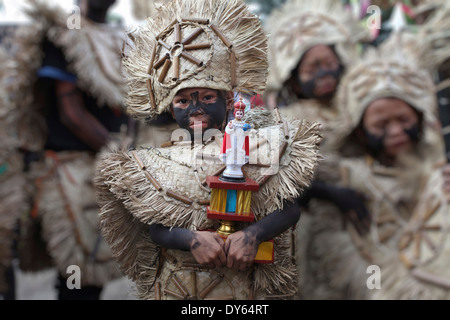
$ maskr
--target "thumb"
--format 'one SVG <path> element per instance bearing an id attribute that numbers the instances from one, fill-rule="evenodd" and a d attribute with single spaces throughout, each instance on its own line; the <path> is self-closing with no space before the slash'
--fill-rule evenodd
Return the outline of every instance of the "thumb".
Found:
<path id="1" fill-rule="evenodd" d="M 232 242 L 229 238 L 227 238 L 224 243 L 224 250 L 227 255 L 229 250 L 229 249 L 231 245 L 231 241 Z"/>

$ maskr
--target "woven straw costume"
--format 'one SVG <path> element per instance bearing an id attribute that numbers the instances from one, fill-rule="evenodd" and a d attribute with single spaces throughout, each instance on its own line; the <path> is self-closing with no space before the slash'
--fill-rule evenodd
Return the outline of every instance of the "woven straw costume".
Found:
<path id="1" fill-rule="evenodd" d="M 14 83 L 11 77 L 13 67 L 8 58 L 7 53 L 0 49 L 0 64 L 3 71 L 0 77 L 0 181 L 0 220 L 0 295 L 8 291 L 7 283 L 5 283 L 5 273 L 7 269 L 12 267 L 12 260 L 13 256 L 12 249 L 13 241 L 16 237 L 15 229 L 21 214 L 26 210 L 25 193 L 26 187 L 25 178 L 23 172 L 21 156 L 17 150 L 19 144 L 14 129 L 18 119 L 9 94 L 12 90 Z"/>
<path id="2" fill-rule="evenodd" d="M 333 47 L 344 68 L 355 60 L 358 56 L 358 42 L 368 38 L 367 30 L 361 27 L 350 12 L 345 11 L 341 1 L 331 0 L 308 1 L 296 0 L 290 0 L 278 9 L 274 10 L 269 19 L 266 28 L 269 35 L 269 63 L 270 69 L 267 87 L 267 93 L 271 93 L 277 96 L 278 103 L 286 104 L 287 107 L 280 108 L 285 114 L 295 118 L 302 118 L 312 121 L 319 121 L 323 126 L 325 137 L 331 129 L 332 124 L 338 113 L 336 107 L 332 101 L 329 105 L 322 105 L 317 99 L 299 99 L 295 93 L 288 87 L 287 82 L 307 51 L 316 45 L 327 45 Z"/>
<path id="3" fill-rule="evenodd" d="M 35 271 L 55 265 L 62 276 L 66 275 L 68 266 L 75 265 L 81 268 L 81 288 L 90 285 L 100 287 L 121 275 L 108 246 L 101 236 L 98 225 L 98 209 L 92 182 L 95 165 L 95 153 L 89 150 L 71 151 L 45 150 L 45 143 L 48 135 L 44 111 L 45 105 L 39 101 L 34 94 L 38 80 L 37 74 L 43 63 L 43 42 L 48 41 L 62 50 L 68 65 L 68 71 L 77 77 L 76 85 L 79 89 L 97 100 L 98 104 L 108 108 L 123 110 L 125 81 L 121 72 L 120 53 L 122 49 L 124 38 L 120 30 L 93 22 L 81 16 L 80 28 L 68 28 L 69 15 L 58 7 L 52 7 L 40 1 L 30 1 L 31 6 L 28 13 L 32 20 L 32 28 L 26 27 L 17 35 L 17 53 L 14 59 L 16 76 L 14 102 L 20 113 L 20 121 L 17 127 L 21 149 L 43 155 L 40 160 L 31 162 L 28 174 L 29 184 L 33 187 L 32 196 L 31 214 L 23 219 L 21 227 L 21 240 L 19 245 L 20 267 L 26 271 Z M 45 244 L 39 246 L 39 234 L 35 234 L 36 221 L 42 225 L 41 234 Z M 45 250 L 38 250 L 45 245 Z"/>
<path id="4" fill-rule="evenodd" d="M 308 259 L 303 271 L 308 283 L 304 288 L 308 298 L 363 299 L 449 299 L 449 274 L 448 269 L 450 244 L 448 237 L 449 208 L 446 198 L 442 191 L 442 169 L 436 169 L 436 161 L 444 155 L 443 146 L 436 128 L 436 117 L 437 109 L 435 87 L 427 71 L 419 67 L 419 62 L 412 52 L 401 46 L 401 41 L 398 37 L 395 47 L 387 46 L 369 50 L 361 61 L 351 68 L 343 80 L 337 96 L 342 115 L 342 127 L 336 131 L 337 139 L 329 142 L 346 156 L 341 163 L 339 183 L 363 193 L 368 198 L 366 203 L 372 218 L 370 233 L 361 237 L 351 223 L 346 224 L 324 206 L 314 207 L 317 217 L 310 226 L 310 237 L 307 245 Z M 399 160 L 399 164 L 393 167 L 385 167 L 358 147 L 353 132 L 360 122 L 365 109 L 372 102 L 383 97 L 400 99 L 422 114 L 423 134 L 414 152 Z M 377 278 L 382 289 L 371 290 L 370 285 L 376 285 L 377 281 L 370 277 L 375 270 L 373 264 L 381 269 L 381 278 Z"/>
<path id="5" fill-rule="evenodd" d="M 211 191 L 205 182 L 207 176 L 218 175 L 224 170 L 223 164 L 218 160 L 223 134 L 218 134 L 215 138 L 191 145 L 191 141 L 176 143 L 166 148 L 140 148 L 136 150 L 105 153 L 98 167 L 97 184 L 99 201 L 101 208 L 101 228 L 123 272 L 136 283 L 139 299 L 242 299 L 278 297 L 288 298 L 295 294 L 296 267 L 292 254 L 292 229 L 275 237 L 275 263 L 255 265 L 243 272 L 236 272 L 225 267 L 213 268 L 197 264 L 191 252 L 158 247 L 149 237 L 149 224 L 161 224 L 166 227 L 186 228 L 190 230 L 205 230 L 218 229 L 217 221 L 206 218 L 206 209 Z M 186 1 L 177 0 L 160 9 L 135 36 L 135 48 L 124 61 L 129 85 L 127 101 L 129 112 L 139 118 L 153 117 L 168 110 L 177 91 L 186 88 L 209 88 L 226 91 L 262 93 L 265 87 L 267 73 L 266 38 L 257 17 L 250 13 L 243 1 Z M 317 123 L 291 122 L 285 129 L 268 111 L 250 111 L 247 118 L 259 131 L 251 136 L 250 149 L 255 150 L 259 142 L 258 162 L 269 164 L 281 159 L 277 174 L 265 175 L 267 168 L 255 165 L 245 165 L 246 175 L 260 184 L 260 190 L 253 194 L 251 206 L 257 220 L 282 207 L 283 201 L 295 199 L 311 180 L 317 160 L 317 151 L 320 138 Z"/>

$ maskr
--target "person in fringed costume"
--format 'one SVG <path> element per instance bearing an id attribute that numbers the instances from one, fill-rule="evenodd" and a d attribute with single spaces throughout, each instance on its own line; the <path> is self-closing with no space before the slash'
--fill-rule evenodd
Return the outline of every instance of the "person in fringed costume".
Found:
<path id="1" fill-rule="evenodd" d="M 346 11 L 340 0 L 326 0 L 312 1 L 290 0 L 279 8 L 274 10 L 267 22 L 266 29 L 269 35 L 269 61 L 270 69 L 266 91 L 269 107 L 280 106 L 280 111 L 294 118 L 302 118 L 322 123 L 324 133 L 324 140 L 332 129 L 334 120 L 338 113 L 334 100 L 335 94 L 342 76 L 345 71 L 347 65 L 352 63 L 358 56 L 360 49 L 360 42 L 368 39 L 369 34 L 350 13 Z"/>
<path id="2" fill-rule="evenodd" d="M 6 300 L 12 300 L 16 299 L 15 290 L 15 280 L 13 266 L 12 262 L 15 255 L 13 251 L 17 240 L 17 227 L 19 218 L 26 211 L 26 188 L 25 177 L 23 173 L 23 163 L 21 155 L 18 151 L 18 141 L 15 129 L 18 119 L 18 114 L 11 100 L 10 92 L 14 86 L 13 75 L 14 66 L 12 65 L 7 52 L 0 48 L 0 63 L 2 70 L 0 78 L 0 188 L 0 295 Z"/>
<path id="3" fill-rule="evenodd" d="M 109 143 L 115 143 L 133 136 L 134 123 L 124 110 L 124 98 L 125 82 L 121 69 L 121 54 L 125 39 L 125 32 L 120 28 L 108 25 L 105 21 L 106 14 L 114 1 L 82 1 L 81 7 L 86 9 L 80 17 L 80 25 L 69 29 L 70 15 L 57 6 L 50 6 L 42 1 L 32 0 L 27 12 L 32 21 L 31 27 L 25 27 L 16 38 L 17 48 L 15 58 L 17 79 L 14 90 L 20 121 L 17 127 L 21 150 L 25 153 L 27 176 L 32 187 L 30 213 L 21 220 L 19 249 L 20 267 L 23 271 L 36 271 L 55 266 L 59 272 L 58 299 L 99 299 L 104 285 L 108 282 L 123 276 L 111 256 L 110 249 L 101 236 L 98 224 L 98 210 L 93 183 L 96 154 Z M 81 273 L 81 289 L 70 290 L 66 282 L 73 271 L 67 271 L 70 265 L 79 266 Z"/>
<path id="4" fill-rule="evenodd" d="M 339 163 L 339 156 L 327 149 L 326 140 L 334 134 L 339 112 L 335 97 L 342 77 L 348 68 L 358 57 L 362 49 L 362 42 L 370 40 L 370 33 L 351 13 L 345 9 L 342 1 L 336 0 L 305 1 L 297 0 L 290 0 L 272 13 L 267 24 L 269 36 L 269 61 L 270 69 L 266 94 L 269 107 L 280 105 L 280 112 L 289 117 L 319 122 L 322 125 L 324 140 L 321 144 L 320 152 L 323 159 L 318 167 L 311 187 L 303 194 L 300 204 L 306 210 L 298 230 L 298 247 L 303 248 L 309 233 L 308 225 L 315 212 L 315 202 L 320 201 L 339 217 L 342 213 L 361 229 L 365 228 L 368 222 L 366 209 L 360 195 L 350 188 L 335 185 L 328 183 L 337 173 L 336 169 Z M 300 289 L 304 277 L 300 274 Z M 307 261 L 299 259 L 299 266 Z"/>
<path id="5" fill-rule="evenodd" d="M 360 61 L 351 68 L 343 79 L 338 94 L 338 104 L 342 111 L 342 127 L 336 131 L 336 136 L 330 143 L 330 148 L 338 150 L 344 157 L 341 163 L 339 184 L 351 187 L 365 195 L 372 222 L 367 234 L 359 234 L 351 224 L 345 224 L 325 210 L 317 210 L 318 219 L 311 225 L 311 236 L 307 245 L 308 259 L 303 275 L 309 281 L 305 292 L 309 298 L 364 299 L 448 299 L 450 295 L 449 250 L 448 225 L 449 221 L 448 192 L 444 187 L 449 185 L 449 177 L 443 174 L 444 146 L 437 115 L 436 89 L 428 68 L 438 61 L 432 56 L 443 51 L 434 44 L 440 33 L 428 31 L 416 34 L 415 41 L 401 33 L 395 33 L 378 49 L 370 49 Z M 369 266 L 379 267 L 378 280 L 369 277 L 373 271 Z"/>
<path id="6" fill-rule="evenodd" d="M 180 137 L 183 133 L 190 137 L 181 142 L 177 139 L 165 148 L 139 148 L 135 150 L 113 150 L 103 153 L 97 169 L 96 184 L 101 212 L 101 229 L 124 273 L 137 284 L 139 299 L 290 299 L 296 294 L 296 270 L 292 239 L 294 227 L 301 213 L 293 202 L 309 184 L 318 160 L 318 146 L 321 139 L 318 123 L 302 121 L 283 122 L 281 116 L 259 109 L 248 111 L 245 119 L 257 130 L 250 134 L 250 149 L 259 154 L 257 159 L 242 167 L 246 177 L 256 181 L 260 190 L 252 194 L 251 207 L 257 222 L 241 222 L 238 229 L 224 241 L 215 231 L 219 226 L 218 221 L 207 217 L 207 207 L 210 203 L 211 189 L 207 183 L 207 177 L 218 177 L 225 168 L 219 160 L 224 128 L 228 121 L 227 112 L 233 108 L 234 92 L 262 93 L 265 88 L 267 73 L 267 40 L 258 18 L 249 11 L 245 3 L 239 0 L 186 1 L 174 0 L 158 10 L 134 36 L 134 47 L 124 61 L 128 82 L 127 111 L 138 118 L 151 118 L 170 110 L 180 127 Z M 274 262 L 266 264 L 253 263 L 260 241 L 274 239 Z M 278 170 L 268 170 L 270 166 L 279 162 Z"/>

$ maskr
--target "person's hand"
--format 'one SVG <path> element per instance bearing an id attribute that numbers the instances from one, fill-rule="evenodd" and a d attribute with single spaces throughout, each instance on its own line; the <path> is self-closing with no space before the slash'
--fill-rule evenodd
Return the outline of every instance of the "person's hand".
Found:
<path id="1" fill-rule="evenodd" d="M 442 170 L 443 176 L 443 191 L 448 195 L 446 196 L 450 196 L 450 164 L 446 164 L 443 168 L 443 172 Z"/>
<path id="2" fill-rule="evenodd" d="M 233 129 L 233 125 L 232 121 L 229 121 L 228 125 L 229 129 Z"/>
<path id="3" fill-rule="evenodd" d="M 364 234 L 368 232 L 370 228 L 371 219 L 368 211 L 365 204 L 366 198 L 364 195 L 352 189 L 348 188 L 344 188 L 338 187 L 333 190 L 332 196 L 332 200 L 339 208 L 344 214 L 347 219 L 352 222 L 359 234 Z"/>
<path id="4" fill-rule="evenodd" d="M 227 264 L 227 258 L 225 254 L 224 247 L 224 242 L 217 233 L 214 232 L 200 231 L 195 232 L 190 244 L 191 252 L 198 263 L 203 265 L 207 265 L 211 267 L 221 267 Z"/>
<path id="5" fill-rule="evenodd" d="M 243 271 L 252 265 L 258 250 L 258 244 L 256 237 L 249 232 L 248 232 L 244 231 L 239 231 L 229 235 L 225 243 L 226 262 L 226 266 L 233 269 L 237 271 Z"/>

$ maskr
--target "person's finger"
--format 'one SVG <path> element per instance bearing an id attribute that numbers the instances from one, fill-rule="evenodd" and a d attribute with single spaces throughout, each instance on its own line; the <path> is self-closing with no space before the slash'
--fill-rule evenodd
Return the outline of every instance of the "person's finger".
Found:
<path id="1" fill-rule="evenodd" d="M 226 267 L 230 269 L 232 269 L 236 268 L 236 265 L 234 257 L 232 255 L 228 254 L 227 256 L 227 260 Z"/>
<path id="2" fill-rule="evenodd" d="M 229 250 L 231 245 L 231 241 L 228 237 L 224 243 L 224 251 L 227 256 L 228 256 Z"/>
<path id="3" fill-rule="evenodd" d="M 227 257 L 224 250 L 223 251 L 223 247 L 218 256 L 218 262 L 220 265 L 220 267 L 225 266 L 227 263 Z"/>

